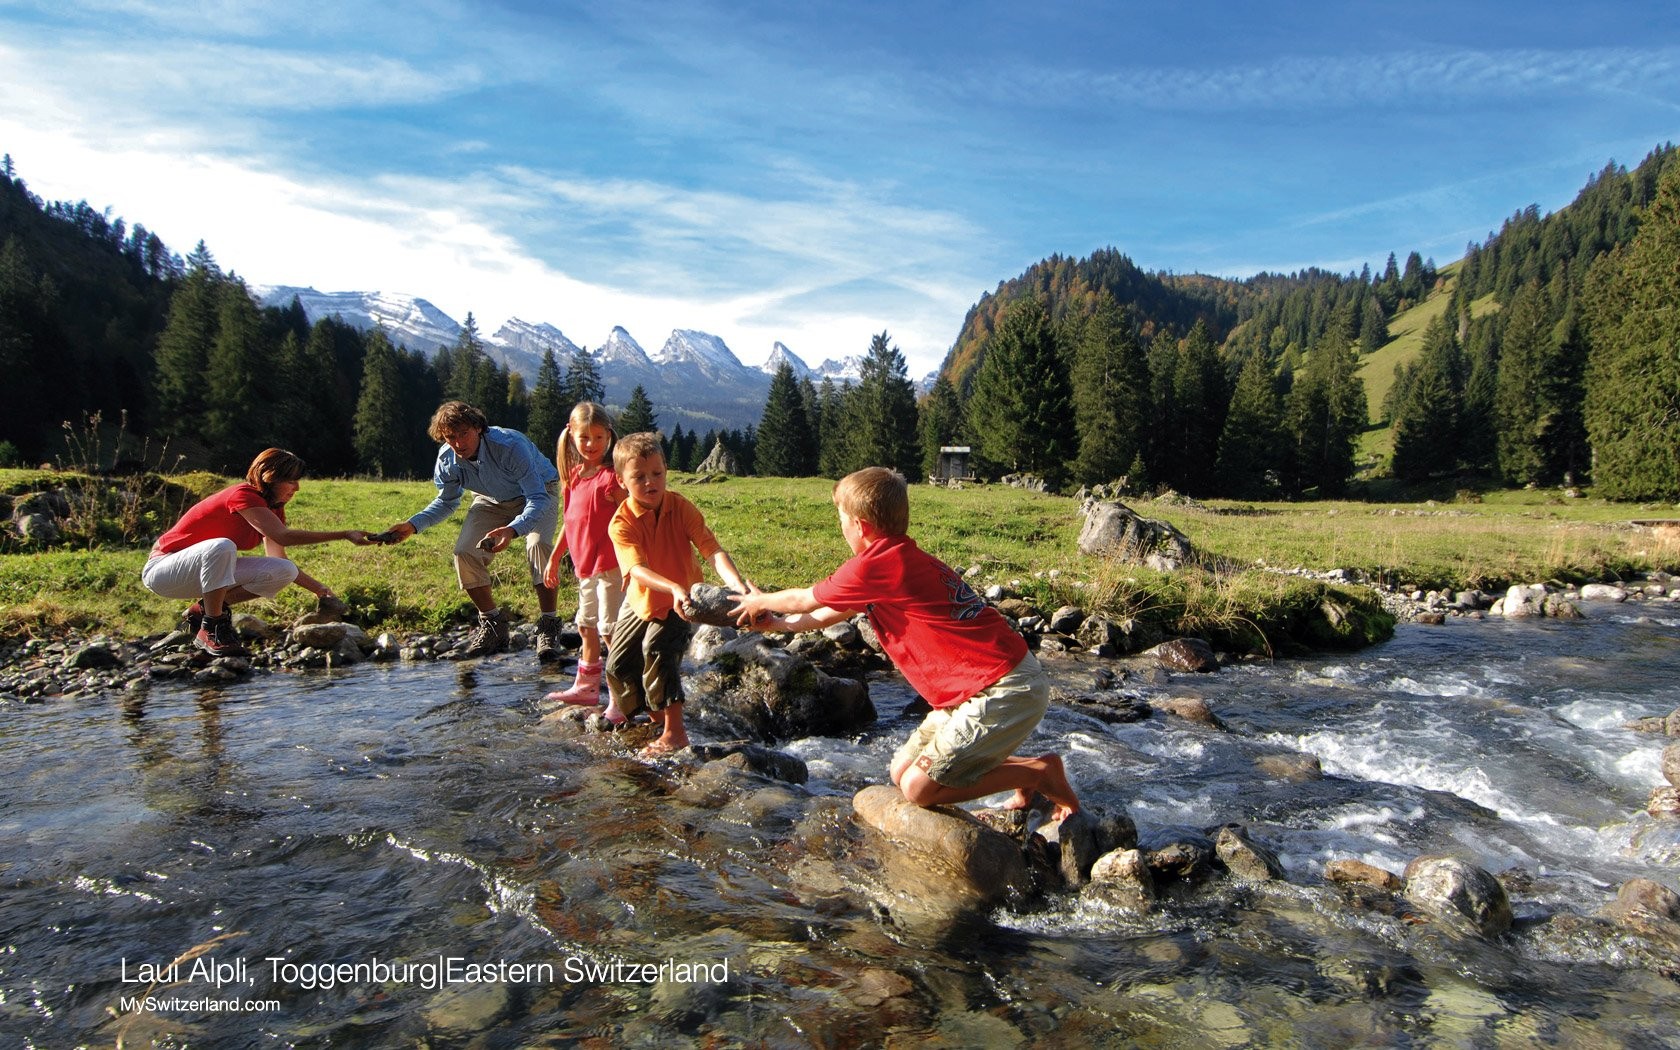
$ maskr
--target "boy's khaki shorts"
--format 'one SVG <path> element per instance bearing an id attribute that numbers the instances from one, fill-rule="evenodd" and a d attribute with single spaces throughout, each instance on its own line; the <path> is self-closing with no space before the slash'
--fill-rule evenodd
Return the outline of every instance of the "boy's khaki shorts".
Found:
<path id="1" fill-rule="evenodd" d="M 1035 656 L 1029 652 L 1013 669 L 988 688 L 955 707 L 932 710 L 908 740 L 894 754 L 893 769 L 925 755 L 931 760 L 925 773 L 938 784 L 950 787 L 967 787 L 1009 758 L 1029 738 L 1048 708 L 1050 680 Z"/>

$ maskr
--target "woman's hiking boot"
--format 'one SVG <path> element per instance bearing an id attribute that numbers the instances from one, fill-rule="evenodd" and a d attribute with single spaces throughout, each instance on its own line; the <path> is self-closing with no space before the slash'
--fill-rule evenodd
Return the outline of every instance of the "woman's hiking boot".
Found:
<path id="1" fill-rule="evenodd" d="M 231 612 L 225 612 L 217 617 L 205 616 L 193 640 L 195 646 L 213 657 L 247 656 L 248 652 L 240 643 L 232 622 Z"/>
<path id="2" fill-rule="evenodd" d="M 491 655 L 505 651 L 509 643 L 509 628 L 506 615 L 501 609 L 492 614 L 480 614 L 477 621 L 469 635 L 463 655 L 467 657 L 475 657 Z"/>
<path id="3" fill-rule="evenodd" d="M 195 602 L 184 611 L 182 618 L 185 624 L 185 629 L 189 639 L 196 638 L 205 618 L 202 602 Z"/>

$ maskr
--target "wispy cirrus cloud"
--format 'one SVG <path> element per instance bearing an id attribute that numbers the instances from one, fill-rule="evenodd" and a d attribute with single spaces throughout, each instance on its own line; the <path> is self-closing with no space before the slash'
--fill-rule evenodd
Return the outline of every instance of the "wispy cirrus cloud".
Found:
<path id="1" fill-rule="evenodd" d="M 1519 99 L 1577 93 L 1649 92 L 1654 81 L 1680 89 L 1680 47 L 1562 50 L 1517 49 L 1508 51 L 1467 49 L 1409 50 L 1379 54 L 1289 55 L 1264 63 L 1217 67 L 1133 64 L 1118 70 L 1023 67 L 1006 76 L 987 75 L 963 78 L 966 91 L 1003 100 L 1053 106 L 1071 99 L 1083 101 L 1094 98 L 1112 104 L 1156 110 L 1222 112 L 1304 108 L 1357 108 L 1398 106 L 1466 99 Z"/>

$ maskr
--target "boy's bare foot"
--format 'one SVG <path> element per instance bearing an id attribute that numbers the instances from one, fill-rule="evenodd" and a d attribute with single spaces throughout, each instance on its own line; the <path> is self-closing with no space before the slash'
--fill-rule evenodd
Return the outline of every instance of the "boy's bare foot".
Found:
<path id="1" fill-rule="evenodd" d="M 638 754 L 640 758 L 655 758 L 674 753 L 687 746 L 686 741 L 680 744 L 673 742 L 661 736 L 648 743 Z"/>
<path id="2" fill-rule="evenodd" d="M 1038 789 L 1053 803 L 1052 818 L 1060 822 L 1079 810 L 1079 802 L 1065 771 L 1061 758 L 1053 753 L 1039 756 L 1039 760 L 1045 764 L 1045 771 Z"/>
<path id="3" fill-rule="evenodd" d="M 1030 808 L 1035 798 L 1042 798 L 1041 793 L 1028 791 L 1027 789 L 1015 789 L 1010 799 L 998 807 L 1004 810 L 1021 810 Z"/>

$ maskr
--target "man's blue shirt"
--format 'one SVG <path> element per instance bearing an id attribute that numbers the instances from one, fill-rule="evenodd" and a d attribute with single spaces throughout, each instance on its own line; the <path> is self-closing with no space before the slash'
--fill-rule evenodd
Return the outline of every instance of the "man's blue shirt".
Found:
<path id="1" fill-rule="evenodd" d="M 483 433 L 475 459 L 463 460 L 445 443 L 438 452 L 433 479 L 439 494 L 427 507 L 408 520 L 418 532 L 447 519 L 458 506 L 464 491 L 470 491 L 500 502 L 521 498 L 526 502 L 523 511 L 509 524 L 519 536 L 527 535 L 553 498 L 548 491 L 549 485 L 558 481 L 557 469 L 522 432 L 499 427 L 488 427 Z"/>

